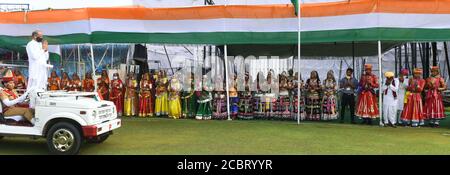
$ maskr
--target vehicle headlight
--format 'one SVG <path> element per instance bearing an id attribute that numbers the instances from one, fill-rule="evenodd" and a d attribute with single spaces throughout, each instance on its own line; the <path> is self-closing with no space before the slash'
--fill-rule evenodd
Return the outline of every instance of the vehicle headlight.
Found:
<path id="1" fill-rule="evenodd" d="M 116 111 L 116 108 L 114 106 L 112 109 L 112 110 L 113 115 Z"/>

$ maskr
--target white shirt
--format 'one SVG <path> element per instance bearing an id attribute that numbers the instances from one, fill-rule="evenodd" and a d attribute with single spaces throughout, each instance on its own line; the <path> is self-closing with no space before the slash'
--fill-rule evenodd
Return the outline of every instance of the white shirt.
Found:
<path id="1" fill-rule="evenodd" d="M 28 55 L 29 67 L 28 71 L 29 75 L 28 80 L 28 84 L 27 89 L 31 88 L 42 89 L 46 89 L 47 83 L 47 62 L 49 58 L 49 53 L 42 48 L 42 43 L 38 42 L 34 40 L 32 40 L 27 44 L 26 49 Z"/>
<path id="2" fill-rule="evenodd" d="M 403 83 L 399 83 L 398 89 L 398 94 L 397 92 L 398 98 L 398 110 L 403 110 L 404 104 L 404 100 L 406 92 L 406 88 L 408 87 L 409 83 L 409 79 L 405 77 Z M 394 78 L 398 81 L 399 82 L 399 79 L 398 78 Z"/>

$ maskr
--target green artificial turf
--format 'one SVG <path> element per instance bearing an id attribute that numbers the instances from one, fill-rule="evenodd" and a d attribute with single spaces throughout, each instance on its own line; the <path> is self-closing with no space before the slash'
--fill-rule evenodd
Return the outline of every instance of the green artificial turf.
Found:
<path id="1" fill-rule="evenodd" d="M 403 127 L 393 128 L 355 124 L 342 124 L 335 122 L 302 122 L 299 126 L 293 121 L 273 121 L 261 120 L 243 121 L 239 120 L 227 121 L 201 121 L 185 119 L 180 120 L 157 118 L 123 118 L 123 127 L 118 129 L 108 140 L 101 144 L 83 144 L 80 154 L 152 154 L 249 154 L 445 154 L 450 155 L 450 131 L 447 119 L 441 128 L 431 128 L 427 127 L 415 128 L 407 128 Z M 47 154 L 46 144 L 44 139 L 33 140 L 22 137 L 6 137 L 0 141 L 0 154 Z"/>

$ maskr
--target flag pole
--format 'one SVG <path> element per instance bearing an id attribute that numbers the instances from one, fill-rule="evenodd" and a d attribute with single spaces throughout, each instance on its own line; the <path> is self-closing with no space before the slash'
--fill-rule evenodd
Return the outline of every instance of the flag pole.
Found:
<path id="1" fill-rule="evenodd" d="M 301 17 L 301 11 L 300 4 L 298 1 L 297 4 L 298 9 L 294 9 L 297 11 L 298 27 L 298 49 L 297 47 L 298 55 L 297 53 L 298 61 L 298 80 L 297 87 L 298 85 L 297 106 L 297 124 L 300 124 L 300 108 L 301 86 L 300 88 L 301 80 L 301 62 L 300 64 L 301 58 L 300 60 L 301 54 L 301 24 L 301 20 L 300 15 Z M 296 8 L 295 5 L 294 8 Z"/>
<path id="2" fill-rule="evenodd" d="M 381 127 L 382 123 L 382 110 L 383 112 L 382 105 L 382 94 L 381 90 L 382 82 L 382 65 L 381 67 L 382 62 L 381 47 L 381 42 L 382 41 L 378 40 L 378 61 L 379 77 L 379 98 L 378 96 L 379 104 L 379 124 Z"/>

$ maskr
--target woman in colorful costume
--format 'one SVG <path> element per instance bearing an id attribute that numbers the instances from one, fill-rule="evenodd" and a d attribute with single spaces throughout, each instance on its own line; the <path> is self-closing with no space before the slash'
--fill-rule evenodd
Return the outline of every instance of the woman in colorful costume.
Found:
<path id="1" fill-rule="evenodd" d="M 207 120 L 211 119 L 212 113 L 212 93 L 213 87 L 209 81 L 206 75 L 204 75 L 203 78 L 201 86 L 202 86 L 202 91 L 197 91 L 196 94 L 198 98 L 197 103 L 198 101 L 198 108 L 196 116 L 197 121 L 198 120 Z"/>
<path id="2" fill-rule="evenodd" d="M 431 127 L 439 127 L 439 121 L 445 118 L 444 108 L 443 101 L 442 92 L 446 89 L 446 85 L 445 81 L 439 74 L 439 67 L 434 65 L 431 69 L 431 77 L 427 78 L 426 81 L 425 89 L 428 90 L 426 93 L 425 103 L 424 110 L 425 119 L 428 120 Z"/>
<path id="3" fill-rule="evenodd" d="M 149 73 L 144 73 L 142 76 L 140 83 L 139 102 L 139 117 L 152 117 L 153 115 L 154 110 L 153 109 L 153 97 L 151 93 L 152 92 L 153 84 L 151 80 L 150 75 Z"/>
<path id="4" fill-rule="evenodd" d="M 73 73 L 71 82 L 70 83 L 70 91 L 82 91 L 82 83 L 79 77 L 76 73 Z"/>
<path id="5" fill-rule="evenodd" d="M 252 84 L 252 79 L 248 72 L 247 73 L 246 71 L 245 76 L 243 81 L 244 83 L 242 91 L 239 91 L 239 97 L 240 101 L 239 106 L 239 110 L 238 117 L 241 119 L 253 119 L 253 100 L 252 95 L 253 93 L 251 88 L 253 83 Z"/>
<path id="6" fill-rule="evenodd" d="M 169 93 L 168 102 L 169 108 L 169 112 L 168 114 L 170 118 L 178 119 L 181 118 L 182 114 L 181 108 L 180 93 L 181 89 L 182 91 L 182 86 L 179 80 L 180 75 L 176 73 L 171 79 L 168 87 Z"/>
<path id="7" fill-rule="evenodd" d="M 92 78 L 92 74 L 89 72 L 85 74 L 85 78 L 82 82 L 82 90 L 85 92 L 93 92 L 95 89 L 95 83 L 93 79 Z"/>
<path id="8" fill-rule="evenodd" d="M 305 111 L 307 120 L 320 120 L 320 116 L 321 110 L 320 112 L 321 107 L 320 98 L 321 84 L 317 71 L 312 71 L 310 75 L 310 78 L 306 81 L 306 85 L 305 89 L 307 90 L 306 95 L 306 106 Z"/>
<path id="9" fill-rule="evenodd" d="M 229 87 L 230 105 L 230 115 L 232 119 L 236 119 L 239 111 L 239 105 L 238 107 L 239 100 L 237 88 L 237 76 L 236 76 L 231 80 L 230 84 L 231 83 Z"/>
<path id="10" fill-rule="evenodd" d="M 324 80 L 323 85 L 324 89 L 324 93 L 322 101 L 322 111 L 323 117 L 322 115 L 322 120 L 333 120 L 337 119 L 338 114 L 337 109 L 336 91 L 337 89 L 337 82 L 335 79 L 334 74 L 332 70 L 331 70 L 327 72 L 327 78 Z"/>
<path id="11" fill-rule="evenodd" d="M 155 112 L 156 116 L 163 116 L 168 115 L 168 94 L 167 90 L 168 82 L 167 78 L 165 75 L 164 71 L 160 71 L 162 72 L 159 72 L 158 81 L 156 89 L 156 93 L 155 108 Z"/>
<path id="12" fill-rule="evenodd" d="M 61 82 L 59 77 L 57 75 L 56 71 L 52 71 L 51 74 L 51 75 L 48 79 L 48 89 L 51 91 L 60 90 L 60 82 Z"/>
<path id="13" fill-rule="evenodd" d="M 136 108 L 137 106 L 138 101 L 136 89 L 138 88 L 138 82 L 136 79 L 134 72 L 130 72 L 128 75 L 126 83 L 126 89 L 124 97 L 124 115 L 127 116 L 136 116 L 137 112 Z"/>
<path id="14" fill-rule="evenodd" d="M 123 82 L 120 80 L 118 72 L 113 74 L 113 79 L 111 82 L 111 86 L 109 100 L 111 101 L 115 104 L 117 113 L 118 113 L 118 116 L 122 116 L 123 108 Z"/>
<path id="15" fill-rule="evenodd" d="M 290 108 L 291 107 L 290 100 L 289 92 L 291 88 L 292 84 L 289 83 L 288 77 L 287 73 L 283 71 L 281 75 L 279 77 L 279 97 L 277 103 L 278 118 L 284 119 L 285 120 L 290 118 L 291 117 L 291 113 Z"/>
<path id="16" fill-rule="evenodd" d="M 196 115 L 197 105 L 197 101 L 195 93 L 194 84 L 194 78 L 193 80 L 194 75 L 191 73 L 190 73 L 186 75 L 184 80 L 185 80 L 184 86 L 181 97 L 182 103 L 182 117 L 185 118 L 194 118 Z"/>
<path id="17" fill-rule="evenodd" d="M 275 117 L 276 117 L 277 112 L 277 103 L 276 103 L 279 90 L 278 84 L 276 79 L 274 77 L 274 72 L 272 69 L 268 72 L 267 79 L 266 77 L 267 82 L 264 97 L 264 117 L 267 119 L 271 119 Z"/>
<path id="18" fill-rule="evenodd" d="M 253 88 L 255 91 L 252 97 L 253 105 L 253 112 L 255 117 L 260 119 L 264 118 L 264 96 L 265 84 L 266 82 L 262 72 L 258 72 L 257 75 L 255 82 L 253 85 Z"/>
<path id="19" fill-rule="evenodd" d="M 99 94 L 103 100 L 109 100 L 109 92 L 110 80 L 109 78 L 106 70 L 102 70 L 101 77 L 97 79 L 97 85 Z"/>
<path id="20" fill-rule="evenodd" d="M 62 78 L 60 82 L 61 83 L 60 86 L 61 90 L 64 90 L 69 91 L 71 88 L 71 81 L 69 77 L 67 72 L 63 72 L 62 74 Z"/>
<path id="21" fill-rule="evenodd" d="M 221 120 L 223 119 L 227 119 L 227 107 L 226 94 L 224 90 L 224 85 L 223 78 L 219 76 L 215 79 L 215 87 L 213 103 L 213 119 L 217 119 Z"/>

